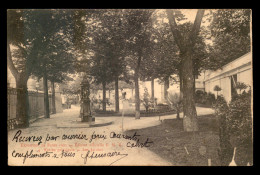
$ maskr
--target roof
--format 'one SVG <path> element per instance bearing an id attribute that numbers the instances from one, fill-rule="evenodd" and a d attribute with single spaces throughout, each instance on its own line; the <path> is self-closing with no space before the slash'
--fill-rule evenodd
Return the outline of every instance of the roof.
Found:
<path id="1" fill-rule="evenodd" d="M 236 73 L 240 71 L 244 71 L 245 68 L 246 70 L 250 68 L 251 69 L 252 58 L 252 54 L 251 52 L 247 52 L 249 53 L 245 54 L 238 58 L 232 61 L 225 65 L 221 68 L 215 71 L 206 71 L 205 77 L 204 81 L 208 81 L 214 78 L 225 76 L 229 76 Z"/>

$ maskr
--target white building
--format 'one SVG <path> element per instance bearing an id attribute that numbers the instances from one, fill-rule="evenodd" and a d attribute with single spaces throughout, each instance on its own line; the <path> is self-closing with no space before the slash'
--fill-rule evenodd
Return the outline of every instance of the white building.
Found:
<path id="1" fill-rule="evenodd" d="M 213 93 L 217 95 L 217 92 L 213 90 L 215 89 L 214 88 L 217 84 L 222 90 L 218 92 L 219 96 L 220 95 L 223 95 L 227 102 L 230 102 L 232 95 L 232 91 L 235 91 L 235 86 L 237 82 L 242 82 L 251 87 L 253 82 L 252 77 L 252 53 L 250 52 L 246 54 L 229 63 L 225 65 L 220 69 L 216 71 L 206 71 L 205 74 L 204 79 L 205 91 Z"/>

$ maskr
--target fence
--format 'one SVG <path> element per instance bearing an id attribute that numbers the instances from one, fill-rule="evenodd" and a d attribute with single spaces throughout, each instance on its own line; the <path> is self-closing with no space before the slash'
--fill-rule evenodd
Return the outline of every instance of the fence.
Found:
<path id="1" fill-rule="evenodd" d="M 29 120 L 35 119 L 39 117 L 40 116 L 44 115 L 44 93 L 40 92 L 34 92 L 30 91 L 28 92 L 29 106 L 28 112 L 29 116 Z M 17 95 L 19 93 L 24 93 L 19 89 L 13 88 L 9 88 L 8 86 L 7 101 L 8 99 L 8 120 L 7 118 L 8 129 L 14 129 L 16 125 L 16 113 Z M 52 98 L 50 94 L 49 95 L 49 105 L 50 113 L 52 113 Z"/>

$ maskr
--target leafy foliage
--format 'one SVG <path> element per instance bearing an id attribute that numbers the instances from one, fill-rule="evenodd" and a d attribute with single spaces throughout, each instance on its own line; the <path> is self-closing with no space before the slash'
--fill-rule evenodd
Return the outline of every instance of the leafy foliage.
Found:
<path id="1" fill-rule="evenodd" d="M 253 136 L 252 124 L 251 101 L 251 91 L 249 90 L 248 92 L 244 92 L 231 100 L 230 104 L 228 106 L 223 97 L 217 99 L 216 106 L 215 104 L 216 115 L 219 119 L 220 123 L 220 154 L 222 155 L 223 163 L 227 165 L 228 161 L 231 161 L 232 153 L 232 147 L 238 147 L 244 151 L 248 152 L 248 155 L 252 155 L 252 148 Z M 248 156 L 249 157 L 245 157 L 244 165 L 252 161 L 252 157 Z"/>
<path id="2" fill-rule="evenodd" d="M 7 36 L 8 42 L 9 42 L 14 45 L 20 44 L 24 42 L 24 36 L 22 31 L 24 30 L 23 15 L 23 11 L 21 10 L 8 10 L 7 13 L 7 30 Z"/>
<path id="3" fill-rule="evenodd" d="M 218 92 L 222 90 L 217 84 L 214 88 L 214 91 L 217 91 L 217 99 L 218 97 Z"/>
<path id="4" fill-rule="evenodd" d="M 208 64 L 208 68 L 216 70 L 217 69 L 239 57 L 249 52 L 250 50 L 250 21 L 251 9 L 230 9 L 228 10 L 215 10 L 213 13 L 213 18 L 212 22 L 210 26 L 211 34 L 211 38 L 213 41 L 213 45 L 208 47 L 210 54 Z"/>
<path id="5" fill-rule="evenodd" d="M 229 110 L 229 109 L 228 105 L 223 96 L 219 96 L 219 97 L 216 102 L 215 109 L 215 114 L 219 121 L 219 132 L 220 146 L 218 154 L 219 154 L 221 165 L 226 166 L 229 164 L 232 158 L 232 147 L 230 139 L 230 135 L 227 118 L 227 114 Z"/>
<path id="6" fill-rule="evenodd" d="M 214 105 L 216 101 L 215 94 L 214 94 L 210 92 L 209 93 L 198 90 L 198 91 L 195 92 L 195 102 L 200 104 L 204 104 L 207 105 L 212 106 Z"/>
<path id="7" fill-rule="evenodd" d="M 240 95 L 241 94 L 241 90 L 246 89 L 248 87 L 245 83 L 241 82 L 237 82 L 236 85 L 236 87 L 234 87 L 240 91 Z"/>
<path id="8" fill-rule="evenodd" d="M 222 90 L 217 84 L 214 88 L 214 91 L 221 91 Z"/>
<path id="9" fill-rule="evenodd" d="M 181 110 L 182 105 L 182 101 L 183 97 L 182 97 L 181 93 L 179 93 L 169 92 L 168 95 L 168 101 L 171 105 L 177 112 L 177 118 L 180 119 L 179 113 Z"/>
<path id="10" fill-rule="evenodd" d="M 66 77 L 66 71 L 73 72 L 73 65 L 75 58 L 73 57 L 71 43 L 70 44 L 71 36 L 68 31 L 70 30 L 70 19 L 71 13 L 64 10 L 10 10 L 7 17 L 11 19 L 8 22 L 8 39 L 16 48 L 13 52 L 13 62 L 16 67 L 19 71 L 27 71 L 28 75 L 34 74 L 41 79 L 43 71 L 44 68 L 48 72 L 49 78 L 56 82 L 62 82 Z M 16 29 L 17 36 L 13 36 Z"/>
<path id="11" fill-rule="evenodd" d="M 127 49 L 126 52 L 126 60 L 127 64 L 132 70 L 136 70 L 138 65 L 149 62 L 150 54 L 152 50 L 153 44 L 152 37 L 151 39 L 152 31 L 152 23 L 151 16 L 154 10 L 141 10 L 137 9 L 135 10 L 125 10 L 123 15 L 125 19 L 125 44 Z M 142 72 L 143 66 L 142 67 L 138 67 L 142 70 L 139 71 Z M 147 58 L 147 62 L 145 61 Z M 142 57 L 141 59 L 139 58 Z"/>
<path id="12" fill-rule="evenodd" d="M 250 144 L 250 141 L 252 141 L 252 123 L 251 104 L 251 91 L 247 92 L 244 92 L 233 99 L 229 105 L 229 110 L 228 121 L 230 129 L 230 132 L 238 138 L 240 143 Z"/>

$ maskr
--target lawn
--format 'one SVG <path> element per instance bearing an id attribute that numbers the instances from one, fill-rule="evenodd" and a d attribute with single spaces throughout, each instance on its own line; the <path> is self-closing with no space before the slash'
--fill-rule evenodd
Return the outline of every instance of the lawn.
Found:
<path id="1" fill-rule="evenodd" d="M 156 126 L 143 129 L 136 130 L 132 130 L 125 132 L 128 134 L 132 134 L 136 131 L 140 136 L 140 140 L 146 139 L 147 137 L 152 140 L 154 144 L 147 148 L 158 155 L 163 158 L 167 160 L 176 166 L 208 166 L 208 159 L 211 159 L 211 166 L 221 166 L 218 154 L 219 143 L 218 128 L 218 121 L 214 115 L 207 115 L 205 116 L 198 116 L 199 126 L 199 131 L 194 133 L 188 133 L 183 131 L 182 120 L 172 119 L 168 119 L 163 121 L 161 125 Z M 244 165 L 243 157 L 247 154 L 237 148 L 237 155 L 235 159 L 237 165 Z"/>

